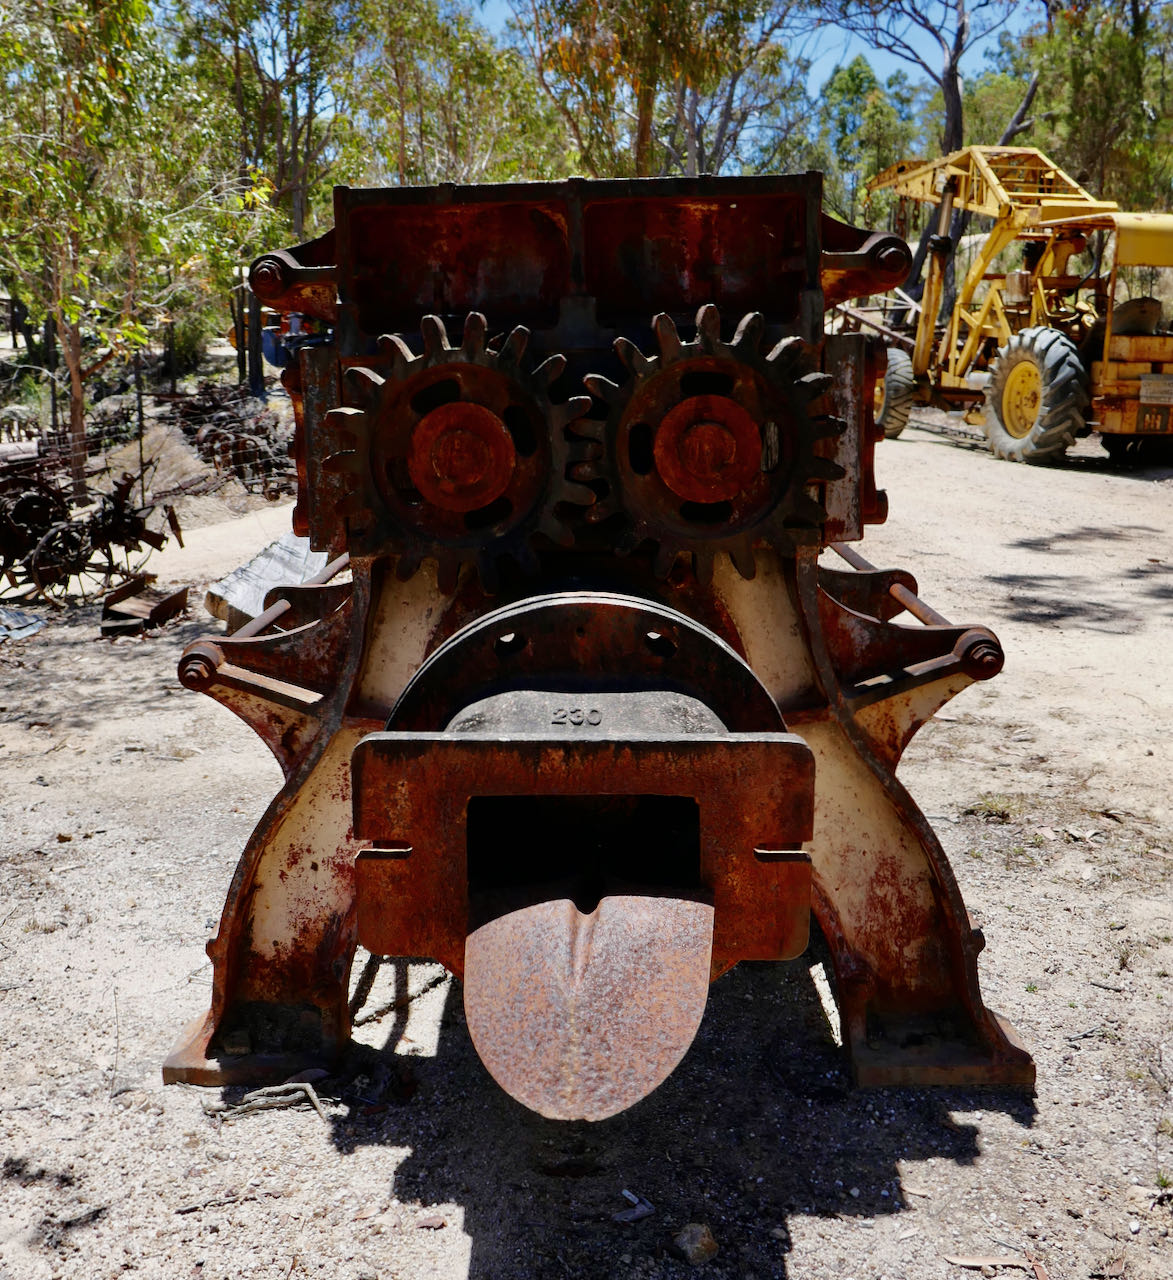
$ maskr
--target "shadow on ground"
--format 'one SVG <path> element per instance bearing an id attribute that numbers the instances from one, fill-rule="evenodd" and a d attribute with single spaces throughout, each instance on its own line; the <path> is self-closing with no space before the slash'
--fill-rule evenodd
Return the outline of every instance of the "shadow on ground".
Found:
<path id="1" fill-rule="evenodd" d="M 547 1122 L 513 1101 L 489 1078 L 471 1046 L 463 1019 L 459 983 L 450 984 L 436 1058 L 406 1057 L 392 1053 L 403 1029 L 397 1020 L 382 1051 L 357 1050 L 342 1096 L 346 1111 L 334 1119 L 334 1142 L 344 1153 L 366 1143 L 411 1148 L 411 1153 L 390 1178 L 386 1196 L 427 1206 L 457 1203 L 472 1242 L 471 1279 L 690 1275 L 694 1269 L 670 1254 L 671 1237 L 684 1223 L 707 1223 L 721 1251 L 705 1270 L 710 1277 L 785 1277 L 790 1243 L 787 1222 L 796 1215 L 844 1216 L 865 1221 L 906 1207 L 898 1163 L 940 1157 L 970 1164 L 980 1151 L 977 1127 L 954 1121 L 951 1111 L 1004 1110 L 1025 1127 L 1034 1121 L 1033 1099 L 978 1089 L 852 1091 L 809 972 L 810 957 L 790 964 L 742 964 L 713 986 L 701 1031 L 681 1066 L 660 1088 L 633 1109 L 600 1124 Z M 611 1215 L 627 1207 L 624 1188 L 651 1201 L 656 1213 L 634 1224 L 615 1223 Z"/>
<path id="2" fill-rule="evenodd" d="M 183 693 L 170 663 L 160 675 L 157 651 L 161 645 L 173 650 L 176 662 L 185 644 L 215 631 L 218 625 L 212 620 L 187 619 L 152 635 L 112 641 L 100 635 L 101 606 L 65 611 L 36 610 L 54 631 L 52 649 L 38 645 L 38 635 L 5 644 L 6 665 L 0 665 L 0 695 L 11 694 L 9 705 L 0 710 L 0 720 L 50 728 L 59 733 L 91 729 L 101 722 L 118 718 L 128 719 L 159 710 L 161 693 Z M 98 663 L 119 670 L 119 684 L 86 678 Z"/>

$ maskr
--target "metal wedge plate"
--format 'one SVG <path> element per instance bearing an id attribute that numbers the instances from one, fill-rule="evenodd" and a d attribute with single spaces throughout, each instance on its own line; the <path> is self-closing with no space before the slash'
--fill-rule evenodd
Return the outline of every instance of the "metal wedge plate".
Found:
<path id="1" fill-rule="evenodd" d="M 566 898 L 544 902 L 497 917 L 468 936 L 465 957 L 464 998 L 468 1027 L 477 1052 L 496 1081 L 518 1101 L 548 1118 L 602 1120 L 631 1107 L 660 1084 L 680 1062 L 696 1034 L 705 1008 L 711 965 L 713 907 L 703 903 L 666 897 L 616 896 L 601 899 L 596 909 L 587 915 Z"/>

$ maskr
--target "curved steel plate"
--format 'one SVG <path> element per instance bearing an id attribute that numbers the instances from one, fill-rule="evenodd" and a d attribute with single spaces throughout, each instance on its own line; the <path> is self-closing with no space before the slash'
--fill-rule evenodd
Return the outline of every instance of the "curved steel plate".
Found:
<path id="1" fill-rule="evenodd" d="M 465 955 L 464 1002 L 469 1031 L 478 1053 L 495 1080 L 518 1101 L 547 1118 L 601 1120 L 627 1109 L 657 1087 L 680 1062 L 696 1034 L 705 1008 L 711 963 L 713 908 L 703 903 L 672 898 L 619 896 L 602 898 L 594 912 L 583 914 L 567 899 L 544 902 L 497 917 L 468 936 Z"/>

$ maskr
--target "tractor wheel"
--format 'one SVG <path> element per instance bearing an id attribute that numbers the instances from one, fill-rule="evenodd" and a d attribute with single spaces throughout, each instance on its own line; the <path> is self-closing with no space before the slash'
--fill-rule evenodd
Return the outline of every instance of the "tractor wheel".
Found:
<path id="1" fill-rule="evenodd" d="M 1089 402 L 1087 375 L 1073 343 L 1063 334 L 1051 328 L 1035 327 L 1016 333 L 994 359 L 985 393 L 985 432 L 991 451 L 1001 459 L 1037 463 L 1060 457 L 1085 424 L 1084 411 Z"/>
<path id="2" fill-rule="evenodd" d="M 907 424 L 912 406 L 915 402 L 916 381 L 910 356 L 902 349 L 889 347 L 887 351 L 887 369 L 883 382 L 877 389 L 876 421 L 883 429 L 885 438 L 894 439 L 901 434 Z"/>

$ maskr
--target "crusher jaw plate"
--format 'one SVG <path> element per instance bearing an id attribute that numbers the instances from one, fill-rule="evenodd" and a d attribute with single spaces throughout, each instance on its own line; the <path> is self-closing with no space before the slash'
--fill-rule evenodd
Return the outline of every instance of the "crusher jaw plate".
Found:
<path id="1" fill-rule="evenodd" d="M 789 960 L 805 951 L 812 917 L 828 945 L 845 1046 L 858 1084 L 1034 1084 L 1032 1060 L 980 997 L 976 960 L 982 945 L 935 834 L 894 774 L 903 749 L 919 727 L 954 694 L 1002 669 L 1002 649 L 986 627 L 952 625 L 921 601 L 910 573 L 875 569 L 848 545 L 886 515 L 873 475 L 873 399 L 883 351 L 861 334 L 823 334 L 825 308 L 903 280 L 911 256 L 901 240 L 848 227 L 822 214 L 820 175 L 335 191 L 335 227 L 320 239 L 258 259 L 249 281 L 267 307 L 312 318 L 323 330 L 284 377 L 297 414 L 295 530 L 335 558 L 317 581 L 271 592 L 265 612 L 240 631 L 188 646 L 179 677 L 245 719 L 277 757 L 287 779 L 243 851 L 210 952 L 215 970 L 211 1010 L 188 1028 L 163 1069 L 169 1082 L 267 1083 L 337 1057 L 350 1039 L 350 968 L 359 942 L 374 956 L 431 957 L 462 979 L 469 1033 L 485 1066 L 508 1092 L 545 1117 L 602 1119 L 636 1103 L 673 1071 L 695 1037 L 711 981 L 741 960 Z"/>

